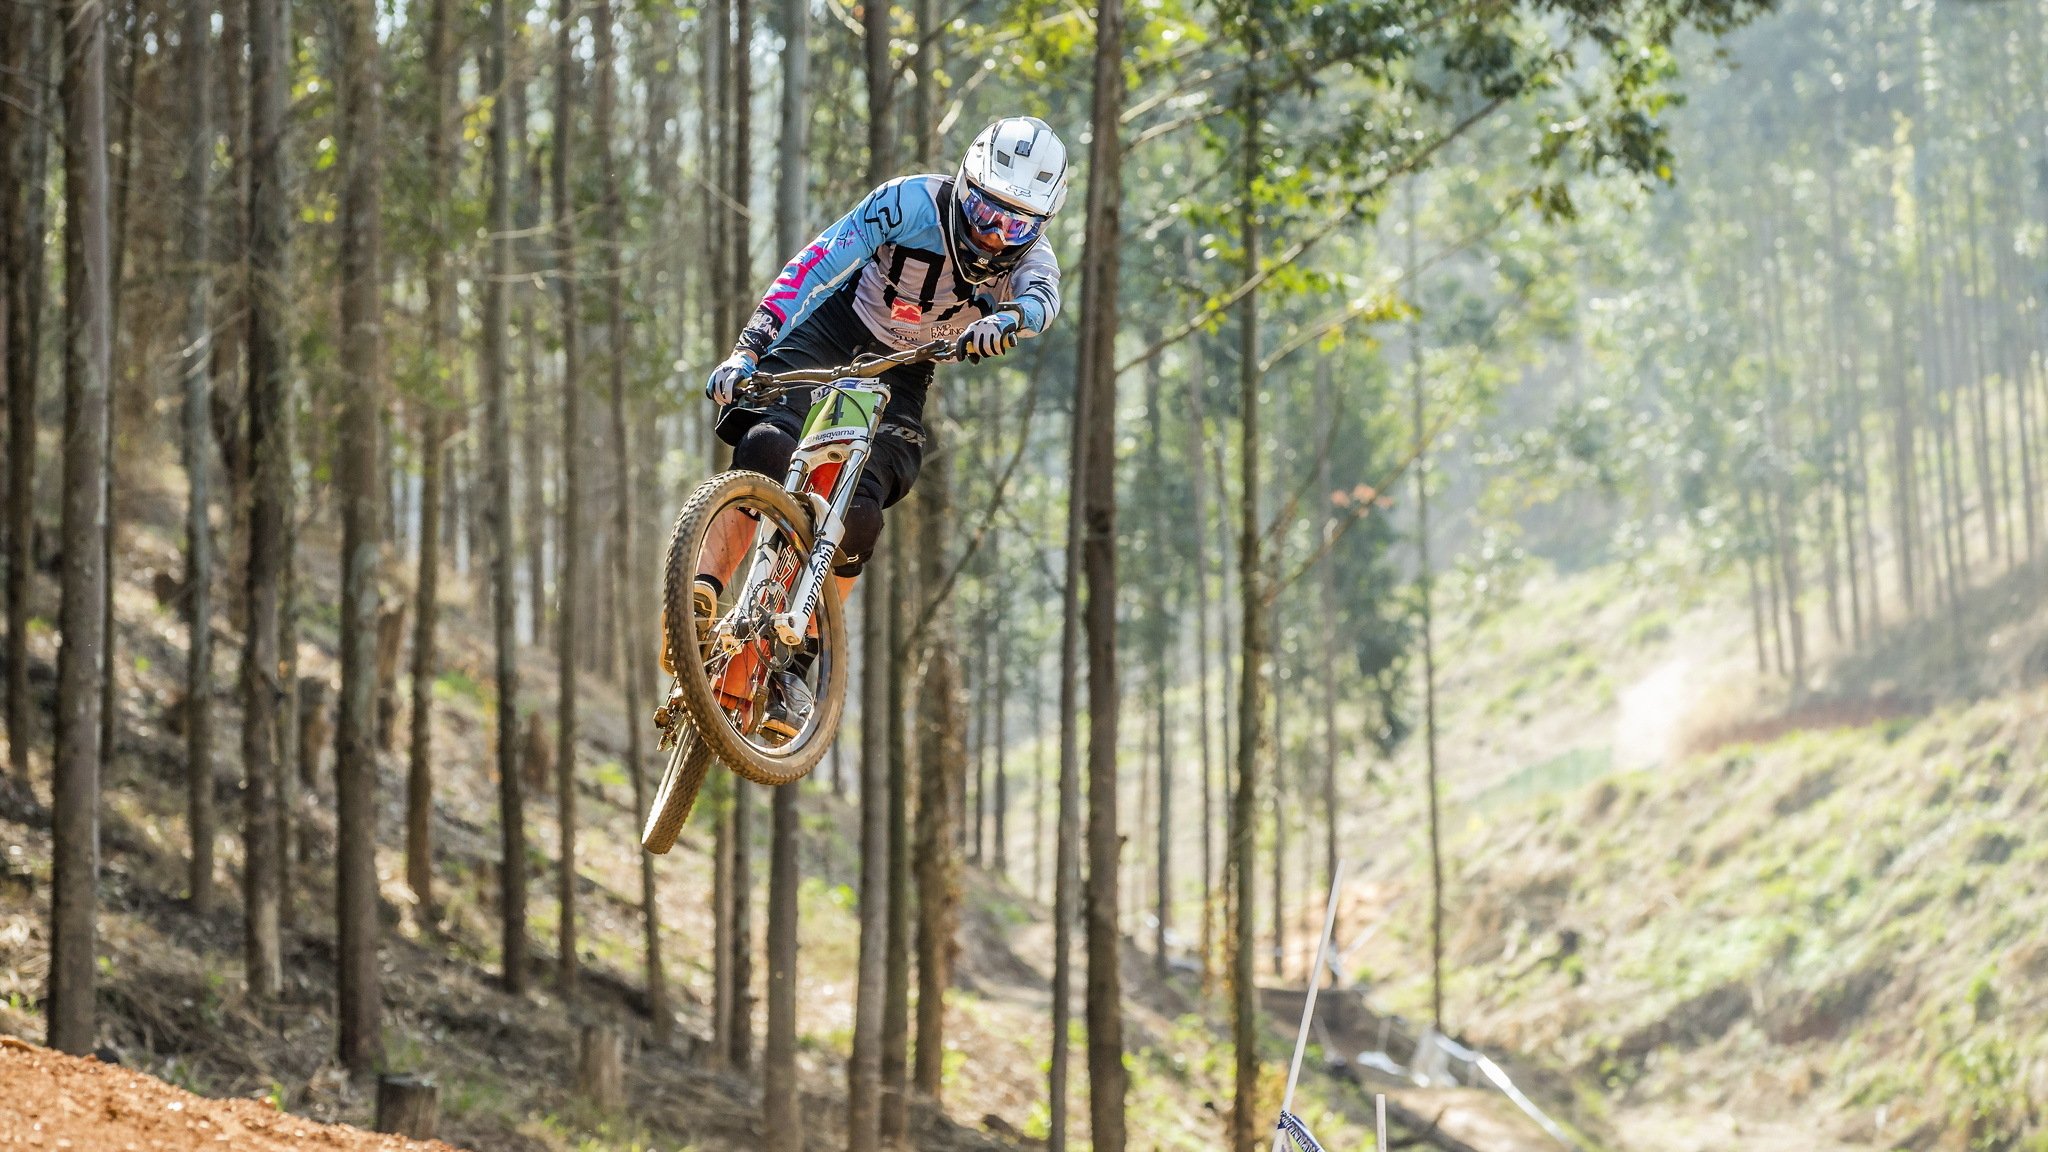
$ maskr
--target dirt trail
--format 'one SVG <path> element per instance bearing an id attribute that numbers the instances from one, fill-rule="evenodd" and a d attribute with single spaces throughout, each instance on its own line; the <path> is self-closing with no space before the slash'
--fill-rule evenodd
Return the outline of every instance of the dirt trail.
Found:
<path id="1" fill-rule="evenodd" d="M 1662 765 L 1676 749 L 1678 735 L 1691 701 L 1697 662 L 1688 654 L 1681 653 L 1670 658 L 1617 694 L 1618 713 L 1613 734 L 1613 765 L 1620 770 L 1653 768 Z"/>
<path id="2" fill-rule="evenodd" d="M 418 1141 L 336 1125 L 325 1125 L 277 1111 L 260 1100 L 208 1100 L 133 1070 L 57 1053 L 14 1038 L 0 1038 L 0 1145 L 56 1149 L 165 1150 L 232 1148 L 239 1152 L 316 1148 L 402 1152 L 451 1152 L 446 1143 Z"/>

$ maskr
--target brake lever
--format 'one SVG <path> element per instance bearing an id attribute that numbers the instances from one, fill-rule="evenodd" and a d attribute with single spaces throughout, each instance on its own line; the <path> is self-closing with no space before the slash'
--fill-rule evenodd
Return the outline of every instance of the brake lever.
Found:
<path id="1" fill-rule="evenodd" d="M 755 405 L 768 403 L 786 394 L 791 390 L 788 386 L 770 382 L 756 382 L 755 386 L 742 388 L 735 393 L 735 404 Z"/>

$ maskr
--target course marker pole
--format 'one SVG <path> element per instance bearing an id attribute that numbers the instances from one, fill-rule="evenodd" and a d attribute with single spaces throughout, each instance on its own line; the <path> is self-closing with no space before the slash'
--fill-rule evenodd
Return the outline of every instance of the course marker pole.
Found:
<path id="1" fill-rule="evenodd" d="M 1347 861 L 1339 860 L 1335 868 L 1326 908 L 1325 921 L 1320 935 L 1313 965 L 1310 970 L 1303 1012 L 1286 1082 L 1281 1113 L 1290 1114 L 1315 1008 L 1319 988 L 1334 928 L 1334 919 Z M 1286 1133 L 1284 1127 L 1276 1124 L 1273 1152 L 1284 1152 Z"/>
<path id="2" fill-rule="evenodd" d="M 1386 1098 L 1384 1094 L 1375 1094 L 1376 1114 L 1376 1152 L 1385 1152 L 1388 1147 L 1386 1113 Z"/>

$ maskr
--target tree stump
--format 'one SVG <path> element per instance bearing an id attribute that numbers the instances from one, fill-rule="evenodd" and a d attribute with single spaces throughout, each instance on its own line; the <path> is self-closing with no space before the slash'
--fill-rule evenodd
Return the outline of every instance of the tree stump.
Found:
<path id="1" fill-rule="evenodd" d="M 577 1049 L 576 1093 L 603 1112 L 620 1112 L 625 1104 L 622 1037 L 616 1029 L 602 1025 L 587 1025 L 580 1030 Z"/>
<path id="2" fill-rule="evenodd" d="M 410 1075 L 383 1075 L 377 1080 L 375 1131 L 425 1140 L 435 1138 L 438 1123 L 438 1089 L 431 1079 Z"/>
<path id="3" fill-rule="evenodd" d="M 304 676 L 299 679 L 299 726 L 300 744 L 298 764 L 302 785 L 309 793 L 317 788 L 323 753 L 328 746 L 332 735 L 330 713 L 327 706 L 329 682 L 317 677 Z"/>
<path id="4" fill-rule="evenodd" d="M 523 748 L 520 762 L 527 791 L 531 795 L 545 795 L 552 784 L 554 772 L 554 746 L 541 711 L 537 709 L 529 713 L 523 740 Z"/>
<path id="5" fill-rule="evenodd" d="M 394 749 L 398 705 L 397 679 L 406 617 L 406 602 L 398 597 L 388 597 L 380 603 L 377 621 L 376 675 L 377 697 L 377 739 L 379 747 L 387 751 Z"/>

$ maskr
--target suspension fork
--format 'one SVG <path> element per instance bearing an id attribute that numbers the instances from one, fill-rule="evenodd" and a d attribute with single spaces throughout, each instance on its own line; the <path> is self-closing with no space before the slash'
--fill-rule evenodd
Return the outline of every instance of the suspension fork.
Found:
<path id="1" fill-rule="evenodd" d="M 830 500 L 801 486 L 809 464 L 793 460 L 786 486 L 801 499 L 809 501 L 817 525 L 813 546 L 791 594 L 789 611 L 774 615 L 772 622 L 778 640 L 792 650 L 800 645 L 818 607 L 832 561 L 845 534 L 845 518 L 870 451 L 870 442 L 850 444 L 848 457 L 841 467 Z"/>

